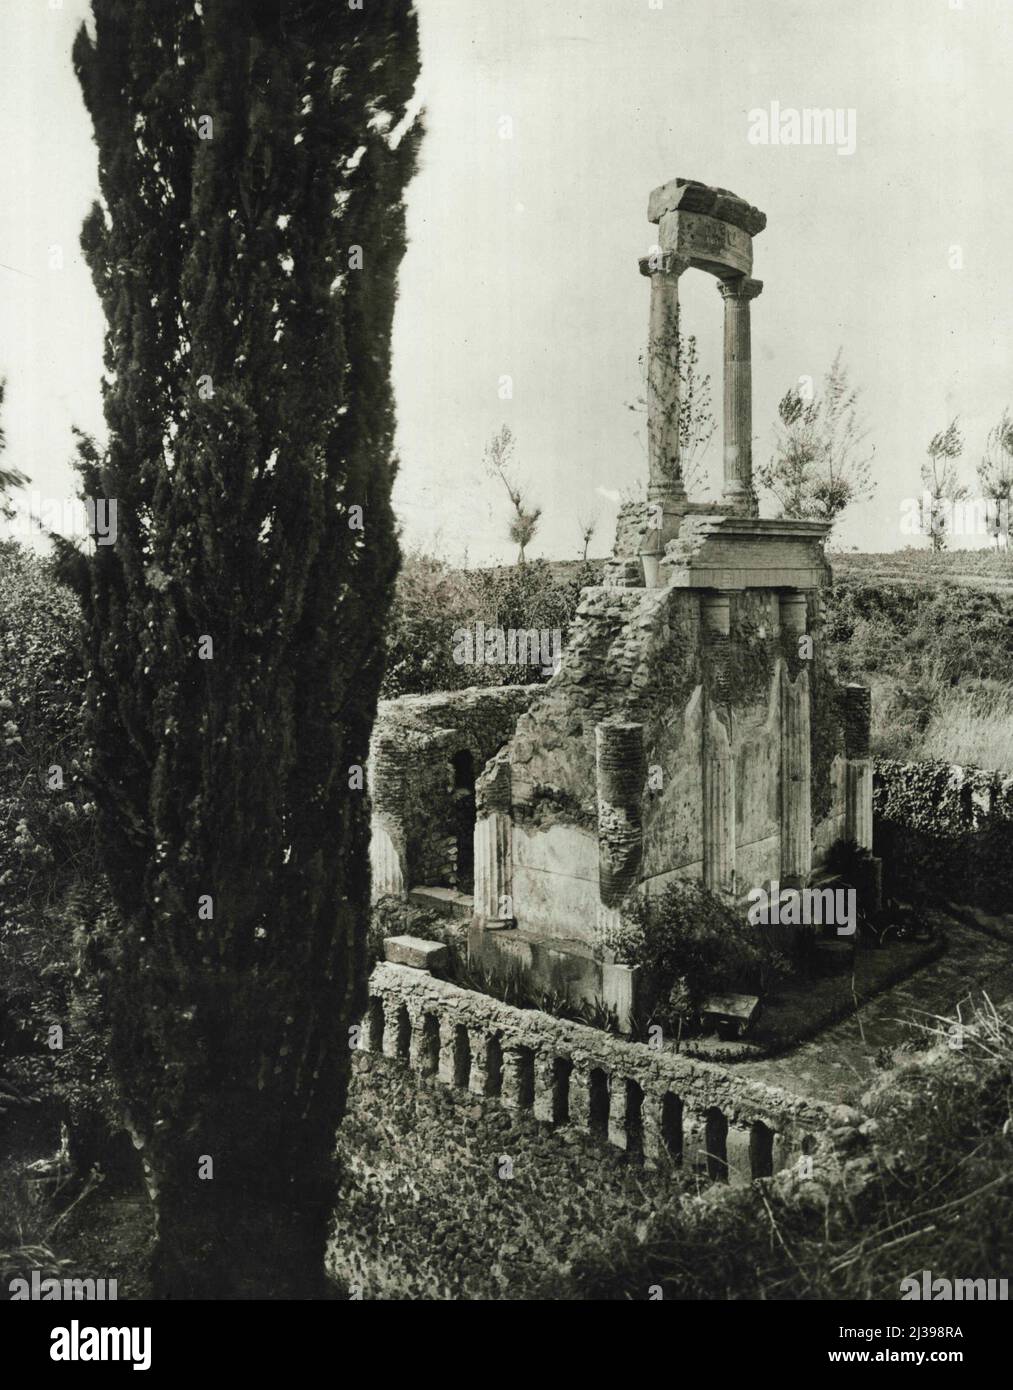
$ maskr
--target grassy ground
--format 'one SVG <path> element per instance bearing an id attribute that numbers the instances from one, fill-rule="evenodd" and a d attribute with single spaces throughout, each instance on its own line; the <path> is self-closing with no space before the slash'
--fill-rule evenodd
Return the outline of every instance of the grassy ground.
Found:
<path id="1" fill-rule="evenodd" d="M 971 698 L 956 691 L 948 692 L 941 697 L 920 741 L 920 758 L 939 759 L 950 763 L 1013 771 L 1013 686 L 986 699 Z"/>
<path id="2" fill-rule="evenodd" d="M 762 1011 L 744 1041 L 723 1041 L 712 1035 L 690 1038 L 680 1046 L 682 1054 L 726 1064 L 777 1056 L 794 1051 L 801 1042 L 823 1033 L 833 1024 L 938 959 L 947 947 L 943 930 L 930 941 L 893 942 L 880 949 L 862 943 L 853 953 L 847 952 L 819 972 L 789 977 L 779 988 L 764 999 Z"/>
<path id="3" fill-rule="evenodd" d="M 830 553 L 829 558 L 836 578 L 859 577 L 863 579 L 904 580 L 961 583 L 1002 591 L 1013 587 L 1013 550 L 999 552 L 988 548 L 971 550 L 947 550 L 937 554 L 924 546 L 895 552 L 869 553 L 843 551 Z"/>

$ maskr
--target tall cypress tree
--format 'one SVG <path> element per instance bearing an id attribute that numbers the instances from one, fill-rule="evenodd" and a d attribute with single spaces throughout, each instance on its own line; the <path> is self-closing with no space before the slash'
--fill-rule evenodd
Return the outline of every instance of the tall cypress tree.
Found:
<path id="1" fill-rule="evenodd" d="M 395 469 L 389 347 L 397 274 L 405 246 L 403 191 L 414 165 L 419 128 L 405 117 L 418 71 L 417 28 L 410 0 L 194 0 L 92 0 L 92 25 L 78 34 L 73 57 L 98 144 L 101 197 L 86 220 L 81 241 L 107 316 L 104 392 L 109 447 L 83 457 L 85 492 L 116 503 L 116 544 L 95 547 L 85 607 L 90 670 L 89 709 L 104 853 L 120 919 L 106 944 L 114 1061 L 157 1211 L 154 1295 L 173 1299 L 324 1296 L 323 1254 L 334 1189 L 333 1140 L 346 1100 L 350 1027 L 364 1008 L 364 919 L 368 901 L 368 810 L 361 784 L 383 663 L 382 631 L 399 559 L 389 498 Z"/>

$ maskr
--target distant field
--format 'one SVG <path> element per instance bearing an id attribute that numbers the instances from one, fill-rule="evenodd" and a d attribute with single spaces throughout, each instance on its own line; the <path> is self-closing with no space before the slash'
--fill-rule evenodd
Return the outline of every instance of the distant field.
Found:
<path id="1" fill-rule="evenodd" d="M 850 579 L 939 583 L 978 586 L 1000 591 L 1013 588 L 1013 550 L 1002 552 L 991 550 L 953 550 L 934 554 L 924 548 L 884 553 L 830 552 L 828 556 L 835 578 Z M 545 562 L 557 583 L 569 582 L 577 577 L 582 567 L 581 560 L 550 560 Z M 603 571 L 606 560 L 594 557 L 587 562 L 599 573 Z M 491 567 L 493 572 L 510 570 L 512 566 Z"/>
<path id="2" fill-rule="evenodd" d="M 995 592 L 1013 591 L 1013 551 L 976 550 L 946 551 L 936 554 L 923 548 L 884 553 L 833 552 L 828 556 L 836 578 L 942 584 L 985 588 Z"/>

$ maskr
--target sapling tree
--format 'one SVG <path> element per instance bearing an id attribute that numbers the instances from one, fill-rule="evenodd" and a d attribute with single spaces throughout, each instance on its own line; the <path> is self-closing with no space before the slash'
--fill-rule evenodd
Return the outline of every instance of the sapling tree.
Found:
<path id="1" fill-rule="evenodd" d="M 1005 407 L 998 423 L 989 431 L 983 456 L 977 470 L 983 494 L 991 511 L 991 530 L 996 548 L 1007 549 L 1009 544 L 1009 515 L 1013 492 L 1013 417 Z"/>
<path id="2" fill-rule="evenodd" d="M 758 480 L 772 494 L 784 517 L 815 519 L 833 524 L 849 505 L 872 497 L 876 486 L 871 470 L 874 448 L 867 446 L 868 429 L 862 421 L 859 390 L 852 386 L 839 349 L 825 375 L 820 389 L 800 384 L 789 389 L 779 403 L 774 452 L 768 461 L 757 469 Z"/>
<path id="3" fill-rule="evenodd" d="M 383 628 L 399 560 L 389 496 L 395 469 L 389 346 L 398 267 L 405 247 L 403 192 L 414 165 L 419 129 L 407 114 L 418 70 L 417 22 L 408 0 L 370 0 L 360 8 L 325 0 L 93 0 L 91 24 L 77 35 L 73 58 L 96 138 L 101 196 L 86 219 L 81 240 L 107 320 L 104 393 L 109 445 L 81 461 L 86 494 L 118 500 L 118 538 L 89 556 L 85 607 L 89 727 L 104 857 L 119 916 L 104 946 L 114 1063 L 157 1213 L 153 1292 L 163 1298 L 315 1297 L 325 1295 L 324 1246 L 334 1198 L 333 1137 L 345 1104 L 352 1027 L 363 1010 L 369 823 L 363 773 L 383 665 Z"/>
<path id="4" fill-rule="evenodd" d="M 921 468 L 923 495 L 921 506 L 921 520 L 923 532 L 929 537 L 932 550 L 937 553 L 945 549 L 947 532 L 954 505 L 970 495 L 967 486 L 961 482 L 957 472 L 956 462 L 963 452 L 964 443 L 956 416 L 944 430 L 937 432 L 930 441 Z"/>
<path id="5" fill-rule="evenodd" d="M 488 475 L 501 481 L 507 491 L 512 509 L 508 526 L 508 533 L 511 541 L 518 545 L 518 564 L 524 565 L 526 548 L 534 537 L 542 512 L 542 508 L 531 504 L 517 478 L 513 455 L 516 440 L 508 425 L 504 424 L 488 443 L 484 455 L 484 465 Z"/>
<path id="6" fill-rule="evenodd" d="M 711 398 L 711 377 L 702 371 L 695 335 L 685 336 L 677 326 L 653 336 L 639 358 L 642 387 L 639 396 L 626 408 L 643 416 L 646 422 L 645 448 L 650 449 L 651 431 L 655 429 L 666 435 L 673 415 L 678 415 L 679 461 L 684 486 L 689 496 L 698 495 L 706 489 L 706 459 L 708 447 L 716 431 Z M 657 418 L 652 420 L 648 408 L 648 371 L 650 360 L 666 355 L 675 361 L 679 383 L 678 396 L 670 400 Z"/>
<path id="7" fill-rule="evenodd" d="M 4 516 L 9 520 L 14 516 L 14 510 L 9 498 L 10 493 L 24 485 L 27 480 L 26 476 L 16 469 L 0 464 L 0 516 Z M 4 453 L 6 446 L 6 436 L 0 419 L 0 456 Z M 6 382 L 0 378 L 0 412 L 2 412 L 6 386 Z"/>
<path id="8" fill-rule="evenodd" d="M 588 549 L 591 541 L 597 529 L 599 520 L 597 510 L 581 514 L 577 518 L 577 524 L 580 532 L 582 547 L 582 553 L 581 558 L 583 562 L 587 562 Z"/>

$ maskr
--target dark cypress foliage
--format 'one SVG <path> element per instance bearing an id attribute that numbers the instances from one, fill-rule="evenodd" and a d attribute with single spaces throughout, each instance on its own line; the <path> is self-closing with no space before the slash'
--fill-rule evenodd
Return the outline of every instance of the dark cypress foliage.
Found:
<path id="1" fill-rule="evenodd" d="M 211 0 L 93 0 L 93 32 L 79 32 L 73 57 L 98 144 L 101 197 L 86 221 L 81 239 L 107 317 L 105 401 L 109 449 L 82 453 L 86 493 L 117 502 L 117 541 L 95 549 L 86 601 L 91 730 L 106 863 L 121 919 L 106 952 L 115 1066 L 157 1208 L 154 1294 L 169 1298 L 324 1297 L 323 1252 L 332 1205 L 334 1132 L 345 1107 L 350 1027 L 364 1009 L 364 919 L 368 901 L 368 808 L 351 768 L 364 767 L 382 669 L 382 632 L 399 558 L 389 498 L 394 474 L 390 334 L 404 235 L 403 190 L 414 166 L 418 126 L 395 142 L 419 70 L 416 19 L 407 0 Z"/>

